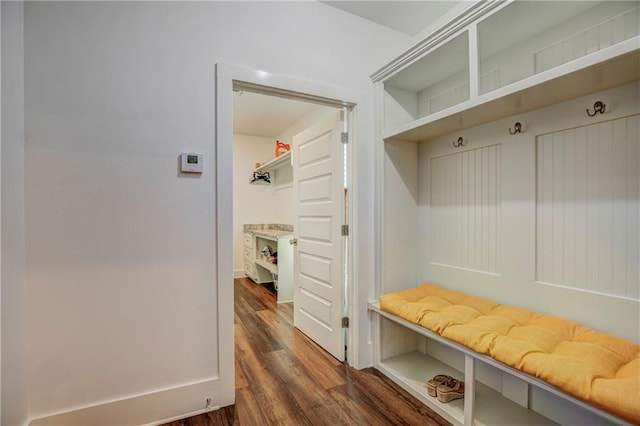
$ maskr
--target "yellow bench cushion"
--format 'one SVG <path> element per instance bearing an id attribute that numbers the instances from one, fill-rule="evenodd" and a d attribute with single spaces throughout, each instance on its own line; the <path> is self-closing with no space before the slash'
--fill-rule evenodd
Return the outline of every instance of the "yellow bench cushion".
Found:
<path id="1" fill-rule="evenodd" d="M 640 345 L 614 336 L 601 333 L 564 318 L 548 315 L 542 315 L 526 309 L 498 304 L 493 301 L 442 288 L 430 282 L 417 287 L 380 296 L 380 309 L 424 327 L 442 336 L 495 359 L 509 366 L 543 380 L 564 392 L 629 421 L 640 424 Z"/>

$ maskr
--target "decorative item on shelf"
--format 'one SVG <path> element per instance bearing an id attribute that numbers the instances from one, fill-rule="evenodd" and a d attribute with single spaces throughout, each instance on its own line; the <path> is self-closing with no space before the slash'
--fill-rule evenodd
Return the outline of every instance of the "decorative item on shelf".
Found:
<path id="1" fill-rule="evenodd" d="M 520 122 L 516 122 L 514 125 L 514 129 L 509 128 L 509 133 L 512 135 L 514 135 L 518 133 L 522 133 L 522 125 Z"/>
<path id="2" fill-rule="evenodd" d="M 266 245 L 262 248 L 261 252 L 261 256 L 262 260 L 268 261 L 272 256 L 272 251 L 270 247 Z"/>
<path id="3" fill-rule="evenodd" d="M 264 172 L 254 171 L 252 175 L 252 177 L 250 181 L 251 184 L 270 184 L 271 182 L 270 177 L 270 173 L 268 172 Z"/>
<path id="4" fill-rule="evenodd" d="M 604 114 L 606 106 L 602 101 L 598 101 L 594 103 L 593 108 L 593 113 L 590 112 L 588 108 L 586 111 L 588 116 L 592 117 L 599 113 Z"/>
<path id="5" fill-rule="evenodd" d="M 276 142 L 275 149 L 275 156 L 276 158 L 283 154 L 284 154 L 290 150 L 290 144 L 277 140 Z"/>
<path id="6" fill-rule="evenodd" d="M 463 137 L 459 137 L 456 142 L 455 140 L 453 143 L 453 146 L 457 148 L 457 147 L 464 146 L 465 144 Z"/>

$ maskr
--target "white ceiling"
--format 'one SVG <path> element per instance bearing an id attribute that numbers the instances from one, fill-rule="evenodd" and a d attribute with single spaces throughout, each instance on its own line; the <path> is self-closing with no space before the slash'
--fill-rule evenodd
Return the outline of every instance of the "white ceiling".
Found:
<path id="1" fill-rule="evenodd" d="M 429 26 L 460 3 L 454 0 L 438 1 L 431 0 L 423 1 L 410 0 L 412 1 L 396 0 L 398 1 L 320 1 L 327 5 L 385 26 L 408 35 L 413 36 Z M 308 103 L 248 92 L 235 92 L 234 97 L 234 132 L 249 135 L 271 137 L 276 137 L 305 115 L 319 106 Z"/>
<path id="2" fill-rule="evenodd" d="M 234 92 L 234 133 L 256 136 L 276 137 L 300 119 L 305 115 L 318 108 L 318 105 L 273 96 L 269 96 L 245 91 Z"/>
<path id="3" fill-rule="evenodd" d="M 406 1 L 402 0 L 390 1 L 327 1 L 321 0 L 321 2 L 344 11 L 411 36 L 415 35 L 429 26 L 460 3 L 460 0 L 414 0 Z"/>

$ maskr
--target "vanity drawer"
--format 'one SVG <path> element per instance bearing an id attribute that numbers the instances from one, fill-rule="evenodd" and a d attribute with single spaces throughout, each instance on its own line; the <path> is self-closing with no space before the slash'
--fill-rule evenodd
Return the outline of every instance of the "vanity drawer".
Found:
<path id="1" fill-rule="evenodd" d="M 255 282 L 257 282 L 258 281 L 258 277 L 256 273 L 255 265 L 253 263 L 249 262 L 250 263 L 245 262 L 245 273 L 247 277 L 248 277 Z"/>
<path id="2" fill-rule="evenodd" d="M 244 233 L 244 244 L 245 248 L 253 248 L 253 234 L 249 233 Z"/>
<path id="3" fill-rule="evenodd" d="M 253 268 L 253 262 L 251 262 L 247 260 L 245 260 L 244 264 L 244 268 L 248 275 L 249 274 L 250 274 Z"/>

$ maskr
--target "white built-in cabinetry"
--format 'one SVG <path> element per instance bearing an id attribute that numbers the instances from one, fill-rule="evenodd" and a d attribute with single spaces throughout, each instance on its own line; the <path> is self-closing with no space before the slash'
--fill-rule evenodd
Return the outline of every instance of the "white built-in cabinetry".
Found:
<path id="1" fill-rule="evenodd" d="M 639 165 L 638 114 L 640 23 L 638 1 L 475 2 L 462 14 L 373 75 L 377 102 L 376 295 L 406 289 L 427 281 L 494 300 L 573 319 L 590 327 L 633 340 L 638 340 L 638 238 Z M 539 380 L 519 373 L 416 326 L 383 313 L 373 300 L 370 306 L 374 339 L 374 366 L 454 424 L 604 424 L 622 421 L 562 394 Z M 428 395 L 425 384 L 433 375 L 445 373 L 466 381 L 465 398 L 444 405 Z M 579 267 L 568 269 L 570 262 L 578 264 L 581 234 L 593 239 L 581 258 L 586 267 L 600 267 L 596 273 L 606 283 L 596 288 L 589 268 L 583 281 L 578 278 Z M 590 176 L 588 185 L 596 185 L 597 204 L 580 205 L 577 190 L 585 185 L 581 175 Z M 590 115 L 597 100 L 605 102 L 607 113 Z M 627 284 L 618 289 L 606 285 L 607 280 L 619 284 L 622 278 Z M 615 276 L 615 265 L 623 265 L 627 275 Z M 584 212 L 584 232 L 575 228 Z M 522 132 L 514 134 L 516 121 L 522 124 Z"/>
<path id="2" fill-rule="evenodd" d="M 277 292 L 277 303 L 291 302 L 293 298 L 293 247 L 290 241 L 293 237 L 292 232 L 289 226 L 277 225 L 245 225 L 244 240 L 244 264 L 245 274 L 253 281 L 257 283 L 273 283 Z M 273 263 L 269 257 L 264 255 L 263 251 L 266 247 L 271 254 L 277 253 L 277 263 Z"/>
<path id="3" fill-rule="evenodd" d="M 374 74 L 372 78 L 381 85 L 381 137 L 416 141 L 535 109 L 636 80 L 638 71 L 639 2 L 619 1 L 559 1 L 553 2 L 515 1 L 511 2 L 477 2 L 455 20 L 434 33 L 386 67 Z"/>
<path id="4" fill-rule="evenodd" d="M 255 238 L 253 233 L 245 231 L 243 236 L 244 240 L 244 272 L 251 280 L 257 283 L 272 282 L 272 275 L 266 271 L 261 274 L 260 273 L 255 264 L 255 260 L 256 256 L 254 247 L 255 245 Z"/>

